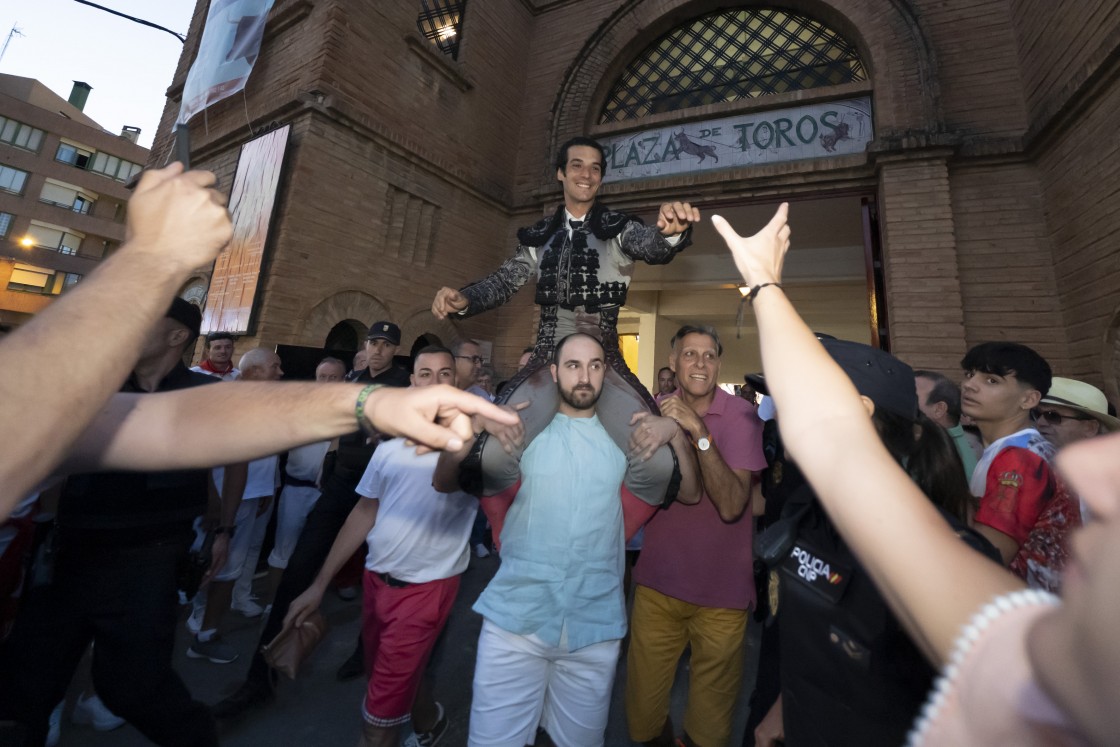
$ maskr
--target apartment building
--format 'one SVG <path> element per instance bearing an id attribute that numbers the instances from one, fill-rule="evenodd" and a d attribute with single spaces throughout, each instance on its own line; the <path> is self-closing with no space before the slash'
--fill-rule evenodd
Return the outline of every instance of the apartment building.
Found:
<path id="1" fill-rule="evenodd" d="M 143 168 L 149 151 L 135 143 L 140 130 L 126 127 L 120 135 L 105 130 L 81 111 L 92 88 L 76 81 L 68 101 L 33 79 L 0 73 L 0 325 L 19 326 L 88 274 L 123 241 L 125 231 L 126 183 Z"/>

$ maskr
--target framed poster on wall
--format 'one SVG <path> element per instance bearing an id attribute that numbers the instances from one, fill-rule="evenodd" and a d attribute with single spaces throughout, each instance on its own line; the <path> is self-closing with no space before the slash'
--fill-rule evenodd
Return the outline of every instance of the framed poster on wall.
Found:
<path id="1" fill-rule="evenodd" d="M 242 146 L 230 194 L 229 206 L 233 225 L 233 236 L 229 245 L 218 257 L 215 263 L 202 321 L 202 332 L 225 331 L 238 334 L 250 333 L 261 276 L 264 255 L 275 210 L 278 188 L 291 125 L 284 126 L 255 138 Z"/>

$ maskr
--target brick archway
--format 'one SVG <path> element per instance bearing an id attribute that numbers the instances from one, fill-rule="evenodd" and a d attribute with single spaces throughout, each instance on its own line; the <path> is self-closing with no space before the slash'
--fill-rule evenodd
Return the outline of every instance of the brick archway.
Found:
<path id="1" fill-rule="evenodd" d="M 402 351 L 407 352 L 418 337 L 425 333 L 432 333 L 439 337 L 445 346 L 449 346 L 461 335 L 451 320 L 438 320 L 433 316 L 429 306 L 410 313 L 400 324 L 402 340 Z"/>
<path id="2" fill-rule="evenodd" d="M 935 55 L 910 0 L 788 0 L 776 6 L 805 14 L 832 27 L 856 44 L 869 72 L 875 95 L 876 132 L 883 137 L 930 129 L 941 130 L 942 115 Z M 616 74 L 652 39 L 687 20 L 724 6 L 714 0 L 666 0 L 659 2 L 628 0 L 592 33 L 568 70 L 553 105 L 548 147 L 550 155 L 566 138 L 586 132 Z"/>
<path id="3" fill-rule="evenodd" d="M 343 320 L 359 320 L 366 328 L 375 321 L 384 320 L 393 321 L 393 316 L 382 302 L 365 292 L 351 290 L 337 293 L 321 301 L 312 308 L 303 322 L 299 336 L 303 344 L 321 346 L 334 326 Z"/>

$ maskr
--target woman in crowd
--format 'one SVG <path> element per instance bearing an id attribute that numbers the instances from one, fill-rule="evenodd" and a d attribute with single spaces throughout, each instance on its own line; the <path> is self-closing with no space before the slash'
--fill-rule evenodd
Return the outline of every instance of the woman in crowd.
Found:
<path id="1" fill-rule="evenodd" d="M 723 218 L 713 218 L 751 292 L 766 376 L 780 416 L 787 450 L 803 471 L 831 519 L 925 655 L 945 669 L 911 735 L 912 744 L 1111 744 L 1120 732 L 1120 650 L 1112 628 L 1120 606 L 1120 476 L 1120 437 L 1109 436 L 1069 449 L 1058 458 L 1065 477 L 1086 502 L 1095 519 L 1075 537 L 1061 602 L 1050 594 L 1027 590 L 1021 580 L 964 545 L 882 444 L 869 416 L 875 405 L 863 398 L 798 316 L 780 287 L 782 264 L 789 245 L 788 206 L 783 203 L 769 224 L 753 237 L 741 238 Z"/>

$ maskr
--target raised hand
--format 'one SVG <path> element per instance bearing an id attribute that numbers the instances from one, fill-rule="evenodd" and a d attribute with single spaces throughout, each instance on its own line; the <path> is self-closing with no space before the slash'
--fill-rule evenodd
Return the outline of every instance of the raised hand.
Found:
<path id="1" fill-rule="evenodd" d="M 433 301 L 432 310 L 433 315 L 438 319 L 442 320 L 451 314 L 464 310 L 468 307 L 469 303 L 467 299 L 458 291 L 449 287 L 442 287 L 437 293 Z"/>
<path id="2" fill-rule="evenodd" d="M 657 221 L 657 225 L 663 235 L 672 236 L 682 233 L 692 224 L 700 220 L 700 211 L 688 203 L 678 201 L 661 205 Z"/>
<path id="3" fill-rule="evenodd" d="M 725 219 L 717 215 L 712 217 L 713 225 L 725 241 L 733 256 L 736 266 L 745 282 L 751 286 L 767 283 L 780 283 L 785 254 L 790 246 L 790 228 L 788 224 L 788 203 L 782 203 L 768 224 L 752 236 L 744 237 L 737 234 L 735 230 Z"/>

